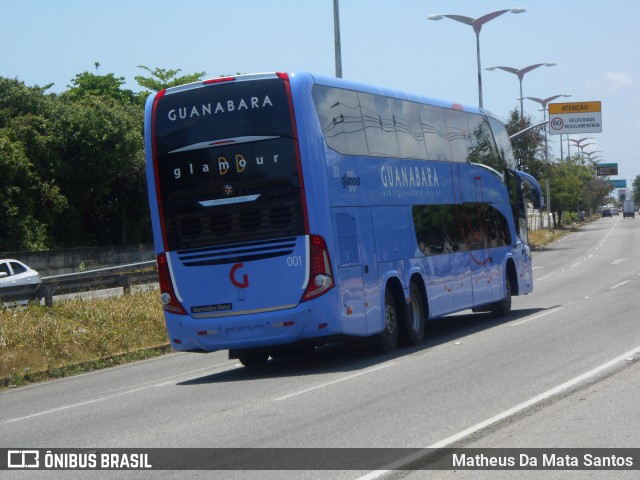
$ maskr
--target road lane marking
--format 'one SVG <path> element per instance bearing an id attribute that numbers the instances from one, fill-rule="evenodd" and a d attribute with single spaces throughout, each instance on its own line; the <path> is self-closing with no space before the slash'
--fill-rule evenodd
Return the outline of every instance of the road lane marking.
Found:
<path id="1" fill-rule="evenodd" d="M 627 281 L 624 281 L 611 287 L 610 286 L 610 290 L 616 289 L 626 284 L 627 283 L 629 283 L 629 280 L 625 280 Z"/>
<path id="2" fill-rule="evenodd" d="M 210 372 L 216 368 L 208 367 L 173 375 L 159 379 L 155 381 L 139 387 L 122 391 L 83 401 L 54 408 L 19 417 L 4 420 L 0 423 L 12 423 L 37 417 L 70 409 L 84 406 L 122 396 L 146 390 L 152 388 L 175 384 L 176 379 L 180 379 L 186 376 L 186 379 L 181 381 L 188 381 L 201 376 L 205 372 Z M 229 368 L 225 368 L 228 364 L 228 362 L 216 365 L 221 373 L 222 372 L 235 369 L 235 367 Z M 106 371 L 102 370 L 85 374 L 86 375 L 93 373 L 99 374 Z M 71 380 L 79 377 L 67 377 L 66 379 Z"/>
<path id="3" fill-rule="evenodd" d="M 509 327 L 518 326 L 543 317 L 557 312 L 561 310 L 565 307 L 556 307 L 546 311 L 517 322 L 508 324 L 507 326 Z"/>
<path id="4" fill-rule="evenodd" d="M 481 422 L 471 427 L 424 448 L 429 449 L 444 448 L 490 426 L 514 415 L 532 406 L 573 387 L 582 382 L 621 362 L 628 362 L 630 358 L 636 358 L 640 353 L 640 345 L 617 357 L 555 387 L 549 390 Z M 417 452 L 387 466 L 389 469 L 373 471 L 365 475 L 358 478 L 357 480 L 375 480 L 395 470 L 401 470 L 408 464 L 424 457 L 425 453 Z"/>
<path id="5" fill-rule="evenodd" d="M 2 423 L 11 423 L 49 414 L 94 403 L 129 394 L 134 393 L 154 387 L 154 385 L 149 385 L 147 386 L 97 398 L 85 401 L 67 405 L 27 415 L 6 420 Z"/>
<path id="6" fill-rule="evenodd" d="M 274 401 L 280 401 L 288 399 L 297 396 L 301 395 L 339 383 L 364 375 L 378 371 L 396 364 L 391 362 L 364 370 L 360 372 L 354 374 L 321 384 L 283 396 L 274 399 Z"/>
<path id="7" fill-rule="evenodd" d="M 618 265 L 624 262 L 629 261 L 629 259 L 627 258 L 620 258 L 611 262 L 611 265 Z"/>

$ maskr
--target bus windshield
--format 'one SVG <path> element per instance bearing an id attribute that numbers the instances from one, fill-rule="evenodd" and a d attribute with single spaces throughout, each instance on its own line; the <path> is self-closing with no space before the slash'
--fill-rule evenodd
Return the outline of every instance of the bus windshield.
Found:
<path id="1" fill-rule="evenodd" d="M 301 235 L 304 229 L 301 202 L 301 185 L 291 118 L 284 80 L 277 78 L 260 81 L 218 82 L 199 88 L 187 89 L 161 96 L 156 101 L 155 144 L 159 191 L 158 198 L 166 229 L 166 240 L 170 250 L 175 250 Z"/>

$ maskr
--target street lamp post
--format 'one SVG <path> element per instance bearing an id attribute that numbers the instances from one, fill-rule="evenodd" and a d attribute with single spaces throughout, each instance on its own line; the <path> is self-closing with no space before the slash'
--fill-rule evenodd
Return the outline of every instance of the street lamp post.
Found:
<path id="1" fill-rule="evenodd" d="M 477 64 L 478 87 L 479 101 L 479 107 L 483 108 L 482 84 L 480 50 L 480 32 L 483 25 L 488 22 L 508 12 L 516 14 L 525 12 L 526 10 L 522 8 L 511 8 L 513 9 L 508 9 L 492 12 L 476 19 L 470 17 L 459 15 L 449 15 L 433 14 L 426 18 L 429 20 L 440 20 L 443 18 L 447 18 L 472 26 L 476 36 Z"/>
<path id="2" fill-rule="evenodd" d="M 525 98 L 540 104 L 542 107 L 544 118 L 545 123 L 547 119 L 546 115 L 547 109 L 547 104 L 556 99 L 563 97 L 570 97 L 570 94 L 559 94 L 543 99 L 535 97 L 525 97 Z M 545 125 L 545 148 L 546 160 L 548 163 L 548 145 L 547 128 Z M 521 115 L 522 118 L 522 112 Z"/>
<path id="3" fill-rule="evenodd" d="M 602 151 L 600 151 L 594 150 L 596 151 L 586 152 L 582 151 L 583 156 L 585 156 L 586 155 L 588 159 L 592 162 L 594 162 L 594 159 L 597 158 L 604 158 L 600 155 L 598 155 L 594 157 L 591 156 L 597 153 L 602 153 Z"/>
<path id="4" fill-rule="evenodd" d="M 516 75 L 519 79 L 520 93 L 520 112 L 521 120 L 523 117 L 523 98 L 522 83 L 524 75 L 529 72 L 533 70 L 542 66 L 546 66 L 549 67 L 557 65 L 551 62 L 546 62 L 527 66 L 521 69 L 517 69 L 512 67 L 502 66 L 494 66 L 484 69 L 490 71 L 497 69 L 503 70 Z"/>
<path id="5" fill-rule="evenodd" d="M 596 145 L 596 143 L 594 142 L 588 142 L 590 143 L 582 144 L 578 144 L 577 146 L 579 151 L 579 155 L 582 159 L 584 156 L 584 148 L 591 145 Z M 574 140 L 569 140 L 572 141 Z"/>
<path id="6" fill-rule="evenodd" d="M 573 142 L 578 148 L 580 150 L 582 146 L 583 148 L 582 142 L 593 139 L 593 137 L 584 137 L 580 139 L 572 139 L 568 138 L 568 155 L 570 158 L 569 144 L 570 146 L 569 142 Z"/>
<path id="7" fill-rule="evenodd" d="M 584 144 L 580 148 L 580 156 L 583 157 L 584 157 L 584 148 L 590 145 L 596 145 L 596 143 L 592 142 Z"/>
<path id="8" fill-rule="evenodd" d="M 591 156 L 597 153 L 601 153 L 601 151 L 584 152 L 583 150 L 583 156 L 586 155 L 593 169 L 594 178 L 595 177 L 597 177 L 597 171 L 598 163 L 602 161 L 604 159 L 601 155 L 597 155 L 593 157 Z"/>
<path id="9" fill-rule="evenodd" d="M 334 26 L 334 40 L 335 58 L 335 62 L 336 78 L 342 78 L 341 44 L 340 32 L 339 9 L 339 0 L 333 0 Z"/>

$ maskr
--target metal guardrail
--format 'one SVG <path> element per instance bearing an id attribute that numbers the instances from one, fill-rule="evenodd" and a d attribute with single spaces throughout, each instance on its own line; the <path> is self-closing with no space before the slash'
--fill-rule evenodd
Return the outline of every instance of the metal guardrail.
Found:
<path id="1" fill-rule="evenodd" d="M 41 283 L 30 285 L 6 287 L 0 288 L 0 304 L 24 301 L 36 301 L 41 302 L 44 298 L 46 306 L 53 306 L 53 295 L 60 295 L 92 291 L 103 289 L 122 287 L 125 293 L 129 292 L 131 285 L 153 283 L 157 281 L 157 270 L 155 261 L 143 262 L 82 272 L 45 277 L 41 278 Z"/>

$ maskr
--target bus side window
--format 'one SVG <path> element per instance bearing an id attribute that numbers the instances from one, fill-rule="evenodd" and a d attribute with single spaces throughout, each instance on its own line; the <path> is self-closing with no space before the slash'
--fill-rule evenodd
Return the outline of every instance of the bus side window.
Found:
<path id="1" fill-rule="evenodd" d="M 511 244 L 511 239 L 507 221 L 503 214 L 493 206 L 489 206 L 487 213 L 487 223 L 488 243 L 490 248 L 507 246 Z"/>
<path id="2" fill-rule="evenodd" d="M 401 157 L 406 158 L 428 159 L 424 136 L 420 122 L 420 117 L 417 103 L 396 99 L 392 99 L 393 111 L 393 117 L 395 129 Z"/>
<path id="3" fill-rule="evenodd" d="M 511 245 L 511 236 L 507 219 L 503 214 L 496 210 L 498 221 L 499 231 L 500 233 L 501 245 L 506 246 Z"/>
<path id="4" fill-rule="evenodd" d="M 428 154 L 428 159 L 433 160 L 448 161 L 452 158 L 451 147 L 448 140 L 446 117 L 444 108 L 427 105 L 420 105 L 419 110 L 422 130 Z"/>
<path id="5" fill-rule="evenodd" d="M 368 146 L 369 154 L 373 156 L 378 156 L 399 157 L 400 155 L 392 111 L 389 98 L 383 96 L 359 92 L 358 96 L 360 104 L 366 140 Z"/>
<path id="6" fill-rule="evenodd" d="M 499 172 L 503 171 L 505 166 L 501 158 L 498 154 L 496 146 L 488 123 L 485 117 L 480 115 L 469 115 L 468 118 L 471 135 L 470 142 L 469 161 L 486 165 Z"/>
<path id="7" fill-rule="evenodd" d="M 452 161 L 464 163 L 469 162 L 468 157 L 471 145 L 469 127 L 465 113 L 458 110 L 447 110 L 447 130 L 452 152 Z"/>
<path id="8" fill-rule="evenodd" d="M 516 163 L 514 157 L 511 143 L 505 126 L 493 117 L 489 116 L 488 119 L 495 141 L 498 154 L 502 157 L 502 161 L 506 168 L 516 169 Z"/>
<path id="9" fill-rule="evenodd" d="M 437 255 L 454 252 L 459 250 L 459 229 L 455 217 L 453 205 L 417 205 L 412 208 L 413 219 L 418 245 L 421 251 L 426 255 Z"/>
<path id="10" fill-rule="evenodd" d="M 367 143 L 365 136 L 362 115 L 357 93 L 352 91 L 328 87 L 316 84 L 313 89 L 313 96 L 321 128 L 329 147 L 344 155 L 368 155 Z"/>

